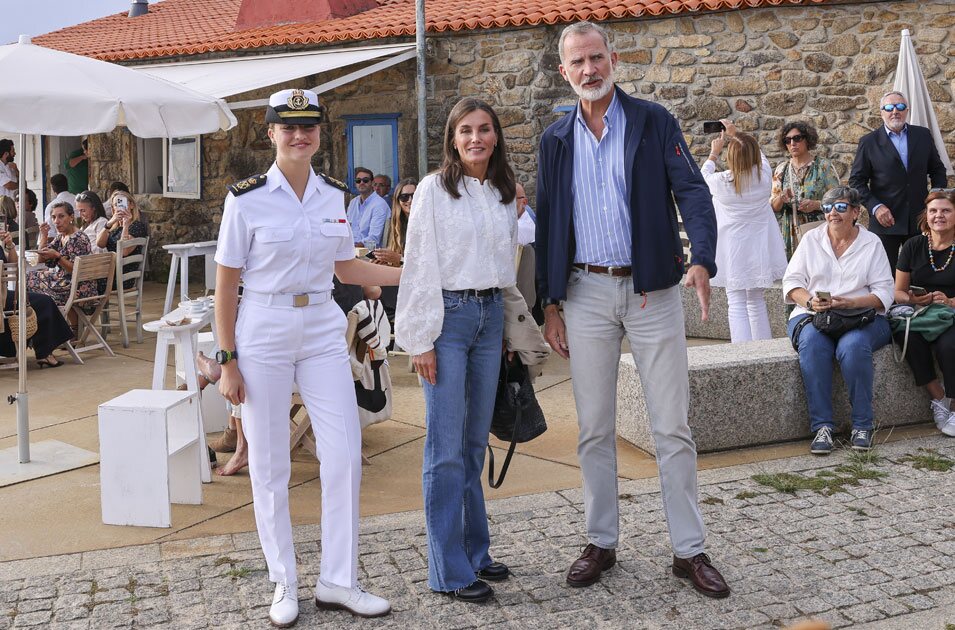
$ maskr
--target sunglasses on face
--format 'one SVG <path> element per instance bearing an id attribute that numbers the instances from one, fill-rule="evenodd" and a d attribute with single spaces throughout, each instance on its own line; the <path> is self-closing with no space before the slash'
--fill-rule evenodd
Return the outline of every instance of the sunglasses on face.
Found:
<path id="1" fill-rule="evenodd" d="M 849 203 L 842 202 L 835 202 L 837 203 L 823 204 L 821 206 L 824 213 L 827 214 L 834 210 L 841 214 L 846 213 L 850 207 Z"/>
<path id="2" fill-rule="evenodd" d="M 907 110 L 907 105 L 904 103 L 896 103 L 894 104 L 886 104 L 881 107 L 882 111 L 889 112 L 897 111 L 901 112 Z"/>
<path id="3" fill-rule="evenodd" d="M 413 196 L 414 193 L 403 193 L 398 195 L 398 200 L 401 202 L 408 202 L 412 200 Z"/>
<path id="4" fill-rule="evenodd" d="M 354 181 L 355 181 L 356 184 L 364 184 L 368 183 L 372 181 L 372 178 L 366 177 L 356 177 Z"/>
<path id="5" fill-rule="evenodd" d="M 798 135 L 788 136 L 784 138 L 784 144 L 788 145 L 792 143 L 802 142 L 806 139 L 806 135 L 799 134 Z"/>

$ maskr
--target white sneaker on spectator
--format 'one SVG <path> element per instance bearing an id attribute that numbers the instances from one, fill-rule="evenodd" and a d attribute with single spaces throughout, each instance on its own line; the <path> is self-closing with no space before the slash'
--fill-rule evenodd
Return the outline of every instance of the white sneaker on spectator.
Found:
<path id="1" fill-rule="evenodd" d="M 295 625 L 299 616 L 299 608 L 298 601 L 297 584 L 280 582 L 276 584 L 273 600 L 270 610 L 269 615 L 270 620 L 273 626 L 280 628 L 287 628 Z"/>
<path id="2" fill-rule="evenodd" d="M 357 616 L 367 618 L 383 616 L 391 611 L 390 603 L 386 600 L 365 591 L 360 585 L 352 588 L 330 585 L 319 579 L 316 584 L 315 593 L 315 603 L 319 608 L 331 610 L 345 610 Z"/>
<path id="3" fill-rule="evenodd" d="M 939 400 L 932 399 L 931 406 L 935 423 L 941 431 L 951 419 L 952 412 L 950 408 L 951 399 L 947 398 L 943 398 Z"/>

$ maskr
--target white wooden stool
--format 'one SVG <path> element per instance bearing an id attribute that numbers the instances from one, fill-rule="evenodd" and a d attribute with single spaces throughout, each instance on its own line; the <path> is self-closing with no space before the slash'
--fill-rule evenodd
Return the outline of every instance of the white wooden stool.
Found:
<path id="1" fill-rule="evenodd" d="M 201 472 L 209 470 L 196 392 L 171 390 L 154 390 L 136 389 L 99 405 L 98 412 L 99 426 L 102 521 L 106 524 L 158 527 L 171 527 L 171 503 L 202 504 Z"/>
<path id="2" fill-rule="evenodd" d="M 204 256 L 206 259 L 204 267 L 208 275 L 210 266 L 209 259 L 215 256 L 217 241 L 206 241 L 193 243 L 164 245 L 163 248 L 171 255 L 170 268 L 164 305 L 163 313 L 168 313 L 171 309 L 178 271 L 181 265 L 180 282 L 180 300 L 185 301 L 189 299 L 188 285 L 189 279 L 189 257 Z M 207 286 L 209 282 L 208 276 L 206 282 Z"/>
<path id="3" fill-rule="evenodd" d="M 171 326 L 160 320 L 149 322 L 143 325 L 144 330 L 157 333 L 152 386 L 153 390 L 164 390 L 165 380 L 170 346 L 174 347 L 177 356 L 181 358 L 185 384 L 188 392 L 199 393 L 198 374 L 195 361 L 198 331 L 208 325 L 214 317 L 214 308 L 199 317 L 179 326 Z M 202 481 L 206 483 L 211 482 L 211 473 L 208 452 L 203 447 L 201 457 L 203 462 L 202 473 Z M 200 422 L 204 422 L 201 406 L 198 410 Z M 167 318 L 177 314 L 174 310 Z"/>

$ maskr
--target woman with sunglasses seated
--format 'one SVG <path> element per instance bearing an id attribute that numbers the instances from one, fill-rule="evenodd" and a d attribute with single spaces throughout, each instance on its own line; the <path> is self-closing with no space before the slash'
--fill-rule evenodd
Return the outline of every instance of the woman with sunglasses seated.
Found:
<path id="1" fill-rule="evenodd" d="M 938 189 L 930 193 L 926 199 L 926 207 L 919 217 L 918 224 L 920 234 L 909 239 L 902 245 L 897 264 L 895 286 L 895 298 L 898 303 L 921 307 L 936 304 L 955 308 L 955 213 L 955 193 Z M 949 328 L 930 342 L 920 332 L 910 331 L 907 338 L 903 330 L 895 334 L 896 343 L 905 347 L 905 358 L 913 373 L 917 385 L 926 389 L 932 399 L 931 407 L 937 427 L 944 435 L 955 436 L 955 413 L 952 409 L 952 403 L 955 398 L 955 326 Z M 942 372 L 944 386 L 939 382 L 934 365 L 936 359 Z"/>
<path id="2" fill-rule="evenodd" d="M 794 225 L 822 220 L 821 199 L 826 191 L 839 185 L 839 177 L 831 161 L 812 154 L 818 143 L 818 134 L 813 126 L 803 121 L 791 121 L 784 125 L 777 139 L 778 147 L 789 155 L 788 159 L 778 165 L 774 172 L 770 204 L 776 213 L 786 248 L 787 258 L 791 258 L 798 238 L 794 233 Z"/>
<path id="3" fill-rule="evenodd" d="M 386 247 L 375 249 L 372 255 L 372 262 L 396 267 L 402 265 L 408 224 L 413 197 L 417 184 L 417 179 L 407 178 L 400 181 L 393 194 L 390 233 Z"/>
<path id="4" fill-rule="evenodd" d="M 54 356 L 52 351 L 73 337 L 71 329 L 61 312 L 51 297 L 45 294 L 27 291 L 27 300 L 37 316 L 37 330 L 29 341 L 33 348 L 39 367 L 59 367 L 64 364 Z M 18 260 L 11 232 L 4 231 L 0 225 L 0 264 L 8 262 L 14 263 Z M 13 339 L 9 326 L 5 326 L 0 335 L 0 357 L 16 357 L 18 340 Z M 12 311 L 14 302 L 14 291 L 7 291 L 6 300 L 3 306 L 4 311 Z"/>
<path id="5" fill-rule="evenodd" d="M 826 218 L 826 227 L 808 231 L 800 242 L 787 268 L 783 281 L 785 301 L 796 305 L 788 324 L 788 334 L 797 348 L 812 430 L 816 434 L 809 449 L 812 454 L 827 455 L 832 451 L 834 424 L 832 406 L 833 356 L 838 361 L 849 395 L 852 425 L 850 440 L 853 450 L 871 449 L 874 429 L 872 403 L 874 371 L 872 353 L 890 342 L 890 327 L 883 314 L 893 301 L 894 284 L 887 256 L 879 238 L 857 223 L 862 199 L 856 190 L 848 187 L 838 187 L 827 192 L 822 199 L 822 209 Z M 806 321 L 810 316 L 832 309 L 841 311 L 871 308 L 879 313 L 871 323 L 846 331 L 835 340 Z"/>

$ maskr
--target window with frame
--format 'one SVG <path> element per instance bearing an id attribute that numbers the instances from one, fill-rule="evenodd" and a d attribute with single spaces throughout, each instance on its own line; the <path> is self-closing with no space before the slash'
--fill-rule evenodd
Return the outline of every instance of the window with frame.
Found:
<path id="1" fill-rule="evenodd" d="M 136 191 L 141 194 L 160 194 L 165 197 L 195 199 L 199 199 L 201 194 L 201 145 L 200 136 L 170 138 L 137 138 L 137 168 Z"/>
<path id="2" fill-rule="evenodd" d="M 354 184 L 355 168 L 359 166 L 371 169 L 375 175 L 384 174 L 391 178 L 393 185 L 400 180 L 398 160 L 398 123 L 399 113 L 392 114 L 348 115 L 343 117 L 346 121 L 346 132 L 348 159 L 348 182 L 353 193 L 357 193 Z"/>

